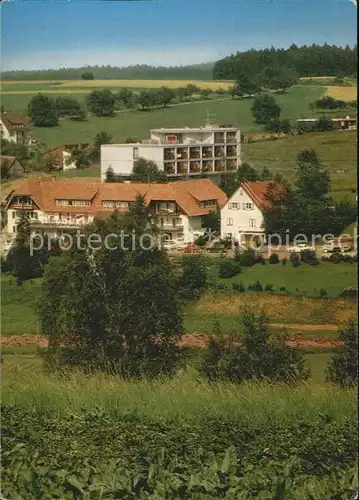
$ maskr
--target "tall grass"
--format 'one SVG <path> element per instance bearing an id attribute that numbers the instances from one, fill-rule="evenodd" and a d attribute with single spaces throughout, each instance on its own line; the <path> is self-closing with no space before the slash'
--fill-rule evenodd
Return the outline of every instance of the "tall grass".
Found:
<path id="1" fill-rule="evenodd" d="M 252 425 L 263 425 L 270 422 L 292 423 L 300 418 L 311 419 L 325 415 L 338 421 L 355 414 L 356 408 L 355 390 L 341 390 L 327 384 L 304 383 L 294 387 L 279 384 L 249 383 L 239 385 L 227 383 L 210 384 L 199 378 L 193 369 L 184 369 L 174 377 L 151 381 L 146 380 L 132 381 L 125 381 L 115 376 L 100 374 L 87 377 L 80 373 L 72 373 L 65 377 L 59 377 L 43 374 L 40 358 L 21 356 L 21 362 L 11 355 L 4 361 L 2 383 L 2 402 L 34 409 L 39 414 L 51 414 L 62 415 L 94 410 L 105 412 L 119 417 L 132 414 L 142 418 L 179 420 L 209 416 L 236 419 Z"/>

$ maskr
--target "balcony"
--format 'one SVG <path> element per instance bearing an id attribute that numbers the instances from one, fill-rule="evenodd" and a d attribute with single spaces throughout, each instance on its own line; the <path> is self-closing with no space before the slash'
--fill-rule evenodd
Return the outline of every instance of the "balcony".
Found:
<path id="1" fill-rule="evenodd" d="M 233 160 L 227 160 L 226 164 L 227 170 L 227 171 L 232 170 L 236 170 L 237 168 L 237 163 L 235 159 L 231 159 Z"/>
<path id="2" fill-rule="evenodd" d="M 183 224 L 181 223 L 177 223 L 173 225 L 173 223 L 168 223 L 164 222 L 163 224 L 158 225 L 159 230 L 160 229 L 167 230 L 183 230 Z"/>
<path id="3" fill-rule="evenodd" d="M 49 226 L 72 227 L 80 227 L 85 225 L 90 222 L 83 217 L 75 219 L 76 218 L 70 219 L 62 219 L 64 220 L 56 219 L 52 219 L 50 217 L 39 220 L 34 218 L 29 220 L 32 226 Z M 16 224 L 20 219 L 15 219 Z"/>
<path id="4" fill-rule="evenodd" d="M 190 162 L 190 173 L 196 173 L 201 172 L 201 166 L 200 162 Z"/>
<path id="5" fill-rule="evenodd" d="M 203 147 L 202 152 L 202 157 L 205 158 L 212 158 L 213 156 L 213 148 L 211 147 Z"/>
<path id="6" fill-rule="evenodd" d="M 202 170 L 202 172 L 212 172 L 213 170 L 213 165 L 212 161 L 203 161 Z"/>
<path id="7" fill-rule="evenodd" d="M 234 132 L 227 132 L 226 137 L 226 142 L 229 143 L 237 143 L 236 133 Z"/>
<path id="8" fill-rule="evenodd" d="M 236 157 L 237 155 L 237 151 L 235 146 L 227 146 L 226 151 L 226 156 L 229 157 Z"/>
<path id="9" fill-rule="evenodd" d="M 190 148 L 190 159 L 199 159 L 200 157 L 200 148 Z"/>
<path id="10" fill-rule="evenodd" d="M 187 148 L 177 148 L 177 159 L 181 159 L 186 160 L 188 159 L 188 152 Z"/>
<path id="11" fill-rule="evenodd" d="M 173 162 L 169 162 L 164 164 L 164 172 L 168 175 L 175 174 L 175 163 Z"/>
<path id="12" fill-rule="evenodd" d="M 214 151 L 215 153 L 215 157 L 221 157 L 225 156 L 225 148 L 223 147 L 215 147 Z"/>
<path id="13" fill-rule="evenodd" d="M 189 166 L 188 162 L 178 162 L 177 167 L 177 173 L 181 174 L 185 174 L 188 173 Z"/>
<path id="14" fill-rule="evenodd" d="M 215 132 L 214 135 L 214 141 L 216 144 L 220 143 L 224 143 L 225 139 L 223 138 L 225 137 L 224 132 Z"/>
<path id="15" fill-rule="evenodd" d="M 175 150 L 173 149 L 165 149 L 164 152 L 164 159 L 165 161 L 170 160 L 174 160 L 175 158 Z"/>

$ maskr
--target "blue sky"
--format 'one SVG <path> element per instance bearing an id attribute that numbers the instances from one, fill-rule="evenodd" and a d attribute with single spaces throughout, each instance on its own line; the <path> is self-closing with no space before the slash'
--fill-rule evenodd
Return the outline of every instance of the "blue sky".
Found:
<path id="1" fill-rule="evenodd" d="M 59 0 L 29 1 L 9 1 L 1 4 L 1 17 L 2 29 L 1 42 L 2 70 L 71 67 L 93 64 L 107 64 L 121 66 L 140 64 L 161 65 L 184 65 L 212 61 L 236 51 L 273 46 L 286 47 L 293 43 L 300 44 L 325 43 L 343 45 L 356 43 L 356 6 L 349 0 L 246 0 L 168 0 L 131 2 L 83 0 L 63 1 Z"/>

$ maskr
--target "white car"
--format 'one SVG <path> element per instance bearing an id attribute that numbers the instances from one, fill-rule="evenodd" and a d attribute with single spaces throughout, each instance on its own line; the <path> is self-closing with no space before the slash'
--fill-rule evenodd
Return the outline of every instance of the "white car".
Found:
<path id="1" fill-rule="evenodd" d="M 298 243 L 298 244 L 294 246 L 289 248 L 289 253 L 299 253 L 305 250 L 309 250 L 315 252 L 315 248 L 306 244 L 307 243 Z"/>
<path id="2" fill-rule="evenodd" d="M 342 253 L 349 252 L 353 249 L 352 248 L 350 244 L 335 245 L 331 244 L 327 244 L 323 246 L 323 253 Z"/>

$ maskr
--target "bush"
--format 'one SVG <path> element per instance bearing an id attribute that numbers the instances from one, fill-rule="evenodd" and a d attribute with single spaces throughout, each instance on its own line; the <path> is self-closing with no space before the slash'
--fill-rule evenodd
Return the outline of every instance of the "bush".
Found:
<path id="1" fill-rule="evenodd" d="M 220 262 L 219 267 L 219 277 L 224 279 L 231 278 L 237 275 L 241 270 L 239 263 L 232 260 L 225 259 Z"/>
<path id="2" fill-rule="evenodd" d="M 264 291 L 271 292 L 273 291 L 273 285 L 271 284 L 266 284 L 264 290 Z"/>
<path id="3" fill-rule="evenodd" d="M 232 289 L 233 291 L 242 293 L 245 292 L 245 287 L 242 282 L 238 283 L 233 283 L 232 285 Z"/>
<path id="4" fill-rule="evenodd" d="M 282 265 L 286 265 L 287 263 L 287 259 L 285 256 L 282 260 Z"/>
<path id="5" fill-rule="evenodd" d="M 263 291 L 263 287 L 259 280 L 257 280 L 253 285 L 252 290 L 253 288 L 253 291 L 261 292 Z"/>
<path id="6" fill-rule="evenodd" d="M 358 325 L 357 318 L 351 318 L 348 322 L 345 328 L 339 332 L 339 339 L 344 343 L 343 347 L 338 349 L 336 353 L 332 355 L 332 360 L 328 368 L 327 375 L 328 380 L 343 387 L 352 386 L 356 385 L 358 381 Z"/>
<path id="7" fill-rule="evenodd" d="M 327 296 L 327 293 L 325 289 L 321 288 L 319 291 L 320 297 L 322 297 L 322 298 Z"/>
<path id="8" fill-rule="evenodd" d="M 300 265 L 300 261 L 299 259 L 297 260 L 293 260 L 292 263 L 293 267 L 299 267 Z"/>
<path id="9" fill-rule="evenodd" d="M 258 316 L 245 311 L 240 320 L 242 328 L 241 346 L 234 346 L 224 341 L 211 339 L 203 361 L 202 374 L 210 380 L 224 379 L 234 382 L 242 382 L 248 380 L 266 379 L 284 382 L 291 382 L 308 379 L 309 371 L 306 366 L 303 355 L 298 349 L 287 347 L 283 335 L 270 337 L 268 318 L 262 314 Z"/>
<path id="10" fill-rule="evenodd" d="M 286 287 L 284 286 L 282 286 L 282 288 L 281 286 L 279 290 L 282 291 L 286 291 Z"/>
<path id="11" fill-rule="evenodd" d="M 277 264 L 279 263 L 279 259 L 278 254 L 274 253 L 270 255 L 269 260 L 269 264 Z"/>
<path id="12" fill-rule="evenodd" d="M 339 252 L 335 252 L 330 255 L 329 260 L 331 262 L 337 264 L 343 261 L 344 256 L 340 253 Z"/>
<path id="13" fill-rule="evenodd" d="M 313 250 L 307 249 L 300 251 L 300 257 L 301 261 L 305 263 L 309 263 L 314 260 L 316 260 L 316 252 Z"/>
<path id="14" fill-rule="evenodd" d="M 242 267 L 251 267 L 255 265 L 258 261 L 254 250 L 252 249 L 248 249 L 243 252 L 236 255 L 235 257 L 235 261 L 239 263 Z"/>

